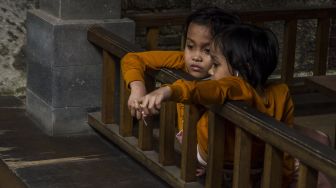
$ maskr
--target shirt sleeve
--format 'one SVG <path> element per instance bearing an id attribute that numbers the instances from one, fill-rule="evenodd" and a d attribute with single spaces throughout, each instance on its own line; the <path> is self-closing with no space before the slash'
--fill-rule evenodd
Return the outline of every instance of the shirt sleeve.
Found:
<path id="1" fill-rule="evenodd" d="M 188 103 L 194 103 L 206 105 L 213 104 L 223 104 L 227 100 L 243 100 L 248 101 L 252 99 L 254 89 L 248 84 L 240 78 L 236 77 L 227 77 L 220 80 L 215 80 L 201 81 L 197 82 L 195 81 L 191 81 L 179 80 L 169 86 L 172 90 L 172 94 L 171 99 L 177 102 Z"/>
<path id="2" fill-rule="evenodd" d="M 285 88 L 285 92 L 284 97 L 285 95 L 284 108 L 283 116 L 281 120 L 281 121 L 288 125 L 289 127 L 293 127 L 294 117 L 294 105 L 292 99 L 292 98 L 289 91 L 288 86 L 283 84 Z"/>
<path id="3" fill-rule="evenodd" d="M 146 51 L 148 52 L 129 53 L 124 56 L 121 61 L 121 66 L 123 78 L 126 81 L 127 87 L 131 81 L 144 81 L 144 73 L 148 68 L 155 69 L 166 68 L 179 69 L 183 69 L 185 66 L 183 52 L 179 51 Z"/>

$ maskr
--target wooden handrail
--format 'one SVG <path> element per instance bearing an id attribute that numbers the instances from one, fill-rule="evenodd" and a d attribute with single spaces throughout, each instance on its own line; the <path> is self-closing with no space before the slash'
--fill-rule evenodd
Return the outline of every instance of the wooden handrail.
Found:
<path id="1" fill-rule="evenodd" d="M 213 106 L 209 108 L 220 116 L 225 117 L 236 125 L 238 126 L 259 138 L 283 151 L 287 152 L 291 155 L 300 159 L 300 160 L 325 173 L 334 179 L 336 179 L 336 152 L 330 147 L 321 144 L 289 128 L 282 123 L 250 107 L 244 103 L 239 101 L 229 101 L 221 106 Z"/>
<path id="2" fill-rule="evenodd" d="M 118 57 L 118 58 L 122 58 L 126 53 L 133 52 L 138 52 L 142 51 L 142 49 L 134 44 L 116 35 L 104 28 L 98 25 L 93 25 L 88 28 L 87 39 L 91 42 L 97 46 L 114 55 Z"/>
<path id="3" fill-rule="evenodd" d="M 127 109 L 127 90 L 122 78 L 116 76 L 119 61 L 127 52 L 141 51 L 141 49 L 117 36 L 112 34 L 100 26 L 91 26 L 88 32 L 88 40 L 103 49 L 104 58 L 103 65 L 103 78 L 102 109 L 101 116 L 89 116 L 89 124 L 94 127 L 103 131 L 106 136 L 110 138 L 137 159 L 172 185 L 178 187 L 199 187 L 194 175 L 195 163 L 195 131 L 192 127 L 196 127 L 198 113 L 193 106 L 186 106 L 185 111 L 195 114 L 184 121 L 189 124 L 184 129 L 184 136 L 185 142 L 182 149 L 182 161 L 180 171 L 172 166 L 173 160 L 172 147 L 173 133 L 171 128 L 166 127 L 169 123 L 168 117 L 174 117 L 174 113 L 163 117 L 159 133 L 164 137 L 160 141 L 160 146 L 164 148 L 156 158 L 152 151 L 152 131 L 153 125 L 151 121 L 147 127 L 140 123 L 139 139 L 135 141 L 132 136 L 133 122 Z M 317 179 L 317 171 L 321 171 L 330 177 L 336 180 L 336 151 L 296 132 L 270 117 L 255 110 L 242 102 L 228 101 L 222 106 L 209 106 L 209 143 L 215 143 L 222 139 L 223 129 L 221 121 L 230 121 L 236 125 L 236 136 L 234 168 L 234 187 L 245 187 L 249 179 L 249 164 L 244 157 L 250 155 L 251 134 L 266 142 L 265 155 L 269 159 L 264 161 L 264 173 L 263 184 L 268 187 L 276 180 L 280 183 L 282 154 L 286 152 L 300 160 L 299 188 L 304 187 L 313 187 Z M 209 159 L 206 187 L 211 188 L 220 186 L 222 176 L 214 175 L 222 172 L 220 167 L 225 150 L 217 144 L 209 144 Z M 184 72 L 165 69 L 160 70 L 151 70 L 145 73 L 157 81 L 164 83 L 171 83 L 178 79 L 194 79 Z M 120 83 L 121 100 L 119 108 L 122 114 L 118 126 L 114 126 L 116 123 L 113 116 L 116 103 L 112 93 L 117 90 L 113 85 L 117 79 Z M 162 113 L 172 113 L 175 104 L 164 104 Z M 325 33 L 325 26 L 321 27 L 321 33 Z M 288 60 L 292 59 L 292 55 L 288 55 Z M 289 28 L 287 32 L 293 32 Z M 167 174 L 161 172 L 167 170 Z M 314 10 L 312 14 L 317 14 Z M 100 127 L 96 124 L 104 125 Z"/>

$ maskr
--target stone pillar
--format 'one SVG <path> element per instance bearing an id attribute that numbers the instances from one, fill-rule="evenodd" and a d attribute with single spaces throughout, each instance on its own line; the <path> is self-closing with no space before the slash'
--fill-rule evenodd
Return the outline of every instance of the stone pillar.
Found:
<path id="1" fill-rule="evenodd" d="M 40 128 L 50 135 L 87 134 L 91 132 L 89 127 L 86 122 L 88 112 L 98 110 L 101 104 L 101 67 L 102 62 L 101 51 L 87 41 L 87 30 L 90 25 L 95 24 L 99 24 L 107 28 L 111 31 L 134 43 L 135 23 L 128 19 L 120 19 L 120 0 L 40 0 L 39 5 L 40 9 L 33 10 L 28 13 L 26 22 L 27 32 L 27 44 L 26 48 L 27 58 L 27 103 L 26 107 L 29 115 L 38 122 Z"/>

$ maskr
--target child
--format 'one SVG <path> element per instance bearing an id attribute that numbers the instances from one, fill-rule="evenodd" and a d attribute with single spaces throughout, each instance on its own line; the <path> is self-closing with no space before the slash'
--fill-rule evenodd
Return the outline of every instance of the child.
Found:
<path id="1" fill-rule="evenodd" d="M 210 54 L 213 64 L 212 68 L 209 72 L 212 80 L 198 82 L 194 81 L 187 81 L 179 80 L 172 84 L 158 89 L 140 99 L 142 112 L 145 116 L 155 113 L 159 109 L 161 102 L 169 99 L 177 102 L 190 103 L 194 103 L 206 105 L 211 104 L 223 104 L 225 100 L 243 100 L 260 111 L 269 115 L 291 127 L 293 119 L 293 105 L 288 88 L 285 84 L 267 84 L 266 81 L 276 67 L 278 56 L 278 42 L 272 31 L 261 29 L 255 26 L 247 25 L 233 25 L 226 29 L 220 34 L 216 36 L 211 46 Z M 198 132 L 198 159 L 206 165 L 208 149 L 208 135 L 207 112 L 202 117 L 197 126 Z M 227 152 L 224 159 L 224 164 L 232 170 L 234 147 L 234 126 L 230 124 L 226 124 L 225 139 L 224 146 Z M 264 144 L 258 139 L 254 137 L 251 168 L 261 168 L 263 160 Z M 286 156 L 284 168 L 285 178 L 283 182 L 285 187 L 289 186 L 291 174 L 294 169 L 294 161 L 290 158 Z M 230 186 L 228 178 L 225 182 Z M 259 174 L 259 180 L 261 175 Z"/>
<path id="2" fill-rule="evenodd" d="M 144 71 L 148 68 L 156 69 L 165 68 L 181 69 L 187 72 L 194 77 L 201 79 L 209 76 L 208 71 L 212 65 L 209 53 L 210 47 L 210 43 L 213 37 L 227 26 L 227 25 L 239 23 L 240 21 L 238 17 L 229 13 L 219 8 L 212 7 L 208 8 L 203 8 L 195 11 L 186 19 L 185 40 L 186 38 L 184 51 L 152 51 L 136 53 L 128 53 L 122 60 L 122 73 L 127 86 L 132 90 L 128 102 L 128 107 L 133 117 L 140 119 L 141 115 L 136 109 L 139 107 L 138 100 L 147 93 L 144 83 Z M 178 128 L 180 131 L 183 127 L 183 104 L 177 104 L 178 120 Z"/>
<path id="3" fill-rule="evenodd" d="M 202 105 L 215 104 L 223 104 L 225 100 L 243 100 L 260 111 L 273 117 L 278 120 L 284 122 L 288 127 L 293 127 L 293 103 L 288 88 L 285 84 L 265 83 L 276 67 L 278 56 L 278 43 L 276 37 L 271 31 L 250 25 L 241 25 L 232 25 L 216 36 L 211 46 L 210 54 L 213 62 L 213 67 L 209 72 L 212 80 L 199 82 L 178 80 L 174 84 L 162 87 L 145 96 L 140 101 L 142 107 L 138 109 L 144 116 L 149 115 L 157 112 L 162 102 L 169 99 L 178 102 L 204 104 Z M 207 112 L 202 117 L 197 126 L 198 136 L 198 160 L 206 166 L 208 148 L 208 135 Z M 224 158 L 224 163 L 226 167 L 232 168 L 234 148 L 234 126 L 230 124 L 225 124 L 225 141 L 224 146 L 227 152 Z M 294 159 L 285 154 L 283 187 L 295 186 L 295 179 L 293 179 L 295 170 Z M 264 149 L 264 144 L 258 139 L 254 137 L 252 148 L 252 162 L 251 167 L 255 169 L 262 166 Z M 320 173 L 319 182 L 319 187 L 331 187 L 331 185 L 325 177 Z M 254 181 L 251 186 L 256 187 L 260 187 L 260 181 L 261 173 L 255 175 L 251 173 L 252 178 Z M 232 176 L 232 172 L 224 176 L 226 186 L 230 187 L 232 178 L 225 179 L 225 177 Z M 318 138 L 315 131 L 310 131 L 312 138 Z M 302 131 L 309 136 L 306 129 Z M 224 173 L 229 172 L 225 168 Z"/>

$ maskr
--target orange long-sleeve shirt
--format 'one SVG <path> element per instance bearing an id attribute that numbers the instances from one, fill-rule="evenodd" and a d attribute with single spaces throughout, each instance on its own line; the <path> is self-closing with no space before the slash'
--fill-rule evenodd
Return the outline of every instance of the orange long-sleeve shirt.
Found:
<path id="1" fill-rule="evenodd" d="M 121 61 L 121 66 L 123 77 L 125 81 L 127 86 L 134 81 L 140 81 L 144 82 L 144 72 L 149 68 L 157 70 L 157 69 L 164 68 L 178 69 L 183 70 L 187 72 L 185 65 L 184 56 L 184 51 L 147 51 L 145 52 L 128 53 L 124 56 Z M 177 107 L 177 113 L 178 117 L 177 122 L 179 131 L 183 129 L 183 121 L 184 105 L 178 102 Z"/>
<path id="2" fill-rule="evenodd" d="M 181 51 L 147 51 L 145 52 L 129 53 L 124 56 L 121 61 L 121 65 L 122 73 L 127 85 L 133 81 L 144 81 L 144 73 L 148 68 L 155 69 L 166 68 L 177 69 L 181 69 L 186 71 L 184 57 L 184 53 Z"/>
<path id="3" fill-rule="evenodd" d="M 213 104 L 223 104 L 225 100 L 243 100 L 261 112 L 266 114 L 286 124 L 291 127 L 293 123 L 293 111 L 294 109 L 292 100 L 290 96 L 288 87 L 284 84 L 273 84 L 269 85 L 265 88 L 264 95 L 260 96 L 255 89 L 239 77 L 228 77 L 217 81 L 213 80 L 199 82 L 178 80 L 173 84 L 168 86 L 172 89 L 172 94 L 171 99 L 177 102 L 188 103 L 193 103 L 206 105 Z M 208 113 L 205 113 L 198 122 L 197 129 L 197 135 L 199 151 L 202 157 L 206 160 L 208 151 Z M 224 146 L 226 149 L 226 153 L 224 159 L 224 163 L 229 164 L 233 162 L 234 154 L 234 148 L 235 132 L 234 125 L 228 123 L 225 127 L 225 141 Z M 263 163 L 264 155 L 264 143 L 255 137 L 253 141 L 252 150 L 252 167 Z M 284 173 L 284 188 L 290 183 L 291 176 L 294 170 L 294 160 L 286 154 L 285 156 Z"/>

